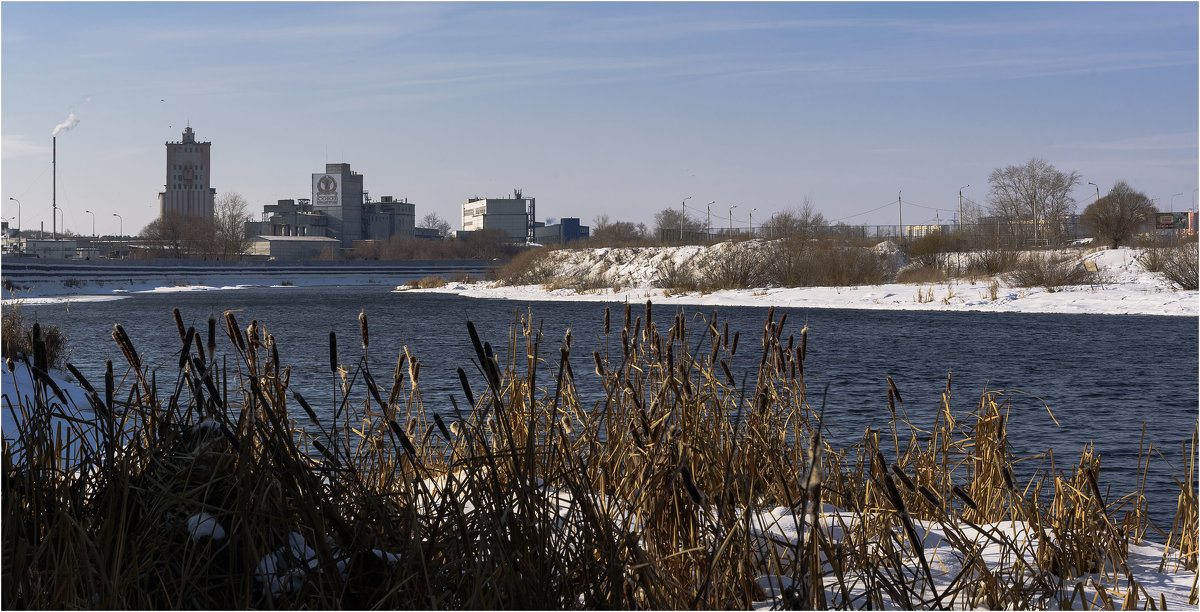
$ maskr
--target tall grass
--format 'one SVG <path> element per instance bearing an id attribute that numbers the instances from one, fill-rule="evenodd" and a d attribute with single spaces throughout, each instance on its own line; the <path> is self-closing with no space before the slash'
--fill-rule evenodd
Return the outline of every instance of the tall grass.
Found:
<path id="1" fill-rule="evenodd" d="M 128 363 L 110 366 L 102 385 L 80 379 L 89 405 L 74 406 L 47 382 L 27 401 L 7 402 L 27 423 L 3 450 L 3 570 L 0 603 L 9 608 L 697 608 L 744 609 L 778 586 L 782 605 L 794 608 L 1073 606 L 1085 580 L 1129 580 L 1123 571 L 1127 543 L 1145 529 L 1145 512 L 1114 524 L 1117 505 L 1101 496 L 1099 457 L 1086 451 L 1070 475 L 1048 466 L 1017 482 L 1007 439 L 1007 395 L 990 390 L 966 413 L 953 411 L 949 378 L 933 429 L 910 425 L 898 388 L 888 379 L 880 423 L 851 448 L 835 449 L 821 433 L 832 414 L 806 387 L 807 327 L 792 334 L 772 311 L 754 339 L 731 335 L 716 316 L 699 322 L 679 313 L 665 330 L 654 324 L 651 303 L 605 314 L 597 325 L 601 348 L 589 355 L 572 355 L 572 334 L 552 339 L 528 316 L 516 319 L 498 351 L 468 323 L 472 367 L 458 371 L 462 391 L 444 401 L 421 394 L 421 361 L 406 349 L 392 368 L 372 369 L 367 314 L 360 315 L 362 350 L 348 360 L 331 333 L 329 366 L 335 401 L 325 406 L 288 389 L 292 374 L 263 323 L 244 328 L 227 312 L 221 344 L 215 319 L 202 331 L 176 325 L 181 345 L 177 367 L 150 371 L 120 325 L 112 333 Z M 958 568 L 929 566 L 925 529 L 940 527 Z M 575 387 L 585 377 L 598 379 L 603 397 L 587 400 Z M 1182 532 L 1178 550 L 1195 561 L 1195 529 Z M 988 561 L 979 551 L 985 542 L 999 543 L 1004 561 Z M 752 375 L 736 379 L 737 363 L 750 364 Z"/>

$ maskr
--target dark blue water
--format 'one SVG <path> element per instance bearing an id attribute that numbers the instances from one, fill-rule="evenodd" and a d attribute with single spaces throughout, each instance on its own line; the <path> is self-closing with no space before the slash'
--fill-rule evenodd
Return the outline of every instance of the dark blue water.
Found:
<path id="1" fill-rule="evenodd" d="M 952 409 L 970 411 L 986 388 L 1020 390 L 1011 397 L 1009 435 L 1019 457 L 1053 449 L 1057 465 L 1067 471 L 1089 441 L 1102 456 L 1101 486 L 1110 485 L 1113 496 L 1134 490 L 1142 425 L 1147 443 L 1154 443 L 1182 474 L 1181 440 L 1190 439 L 1198 421 L 1198 323 L 1187 317 L 917 312 L 777 308 L 776 320 L 786 312 L 785 338 L 809 324 L 806 378 L 811 394 L 829 387 L 826 421 L 836 443 L 857 441 L 866 427 L 885 428 L 888 422 L 886 376 L 894 380 L 914 423 L 933 423 L 948 373 L 952 373 Z M 362 355 L 357 316 L 364 309 L 370 324 L 370 362 L 375 373 L 390 372 L 404 346 L 422 362 L 420 385 L 427 408 L 448 413 L 451 393 L 464 405 L 455 369 L 463 366 L 479 389 L 484 384 L 472 364 L 474 353 L 465 324 L 470 319 L 499 353 L 508 347 L 509 329 L 518 314 L 530 313 L 546 334 L 544 346 L 556 366 L 559 342 L 568 327 L 574 332 L 573 367 L 584 392 L 593 378 L 590 355 L 602 330 L 604 308 L 609 305 L 618 344 L 624 304 L 501 301 L 426 294 L 394 293 L 379 287 L 291 287 L 181 293 L 135 294 L 117 301 L 23 307 L 43 322 L 60 325 L 70 338 L 71 360 L 87 377 L 102 381 L 105 358 L 119 367 L 125 363 L 110 335 L 113 323 L 121 323 L 148 364 L 160 364 L 173 381 L 179 341 L 170 309 L 180 307 L 185 323 L 203 331 L 210 312 L 218 316 L 218 345 L 228 346 L 221 313 L 233 309 L 243 330 L 254 318 L 275 336 L 283 365 L 292 365 L 292 388 L 301 392 L 319 412 L 332 405 L 333 385 L 328 366 L 328 334 L 335 330 L 343 363 L 352 364 Z M 742 335 L 734 370 L 755 367 L 766 307 L 724 307 L 717 309 L 718 324 Z M 1179 491 L 1166 464 L 1156 460 L 1146 483 L 1155 522 L 1168 529 Z M 654 306 L 658 329 L 665 331 L 678 311 L 688 313 L 693 344 L 715 308 Z M 644 316 L 645 304 L 633 304 L 633 316 Z"/>

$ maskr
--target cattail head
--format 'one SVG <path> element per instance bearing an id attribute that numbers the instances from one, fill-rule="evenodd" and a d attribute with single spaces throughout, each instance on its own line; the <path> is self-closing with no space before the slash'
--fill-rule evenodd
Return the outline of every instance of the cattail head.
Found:
<path id="1" fill-rule="evenodd" d="M 211 361 L 214 355 L 216 347 L 215 332 L 216 320 L 215 315 L 210 313 L 208 320 L 207 348 L 209 355 L 209 360 Z"/>
<path id="2" fill-rule="evenodd" d="M 180 310 L 177 307 L 172 309 L 173 318 L 177 328 L 177 331 L 180 337 L 180 341 L 183 341 L 185 336 L 185 329 Z"/>
<path id="3" fill-rule="evenodd" d="M 561 427 L 564 435 L 569 436 L 573 433 L 573 426 L 569 417 L 565 415 L 561 419 Z"/>
<path id="4" fill-rule="evenodd" d="M 603 319 L 603 329 L 606 336 L 610 331 L 610 309 L 607 307 L 605 307 Z"/>
<path id="5" fill-rule="evenodd" d="M 336 372 L 338 368 L 338 357 L 336 339 L 336 335 L 334 331 L 330 331 L 329 336 L 329 367 L 331 372 Z"/>
<path id="6" fill-rule="evenodd" d="M 369 338 L 367 318 L 365 314 L 365 310 L 361 310 L 358 316 L 360 327 L 361 340 L 363 349 L 366 350 L 369 344 Z"/>

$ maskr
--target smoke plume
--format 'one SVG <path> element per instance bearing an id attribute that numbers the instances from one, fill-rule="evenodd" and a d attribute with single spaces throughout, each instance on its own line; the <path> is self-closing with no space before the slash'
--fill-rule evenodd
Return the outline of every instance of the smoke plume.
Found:
<path id="1" fill-rule="evenodd" d="M 61 132 L 69 130 L 77 125 L 80 121 L 74 111 L 71 111 L 66 119 L 55 127 L 51 136 L 56 137 Z"/>

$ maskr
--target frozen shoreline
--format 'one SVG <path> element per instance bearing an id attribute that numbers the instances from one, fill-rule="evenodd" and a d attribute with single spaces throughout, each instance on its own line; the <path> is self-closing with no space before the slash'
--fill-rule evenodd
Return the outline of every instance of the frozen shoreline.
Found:
<path id="1" fill-rule="evenodd" d="M 436 289 L 411 289 L 405 291 L 449 293 L 475 298 L 539 301 L 653 302 L 664 304 L 711 306 L 744 306 L 886 310 L 999 312 L 1014 313 L 1200 316 L 1200 292 L 1179 290 L 1159 275 L 1146 271 L 1138 261 L 1139 249 L 1122 248 L 1101 250 L 1083 256 L 1083 261 L 1097 263 L 1097 280 L 1094 284 L 1062 287 L 1051 290 L 1041 287 L 1024 288 L 1011 286 L 999 278 L 993 300 L 991 279 L 969 280 L 961 279 L 935 283 L 893 283 L 878 285 L 835 287 L 764 288 L 681 293 L 654 287 L 647 269 L 624 272 L 633 282 L 619 290 L 606 289 L 587 291 L 568 289 L 547 289 L 540 285 L 504 286 L 492 282 L 452 283 Z M 605 254 L 601 249 L 560 272 L 562 277 L 587 275 Z"/>
<path id="2" fill-rule="evenodd" d="M 1176 289 L 1160 275 L 1146 271 L 1139 262 L 1140 248 L 1101 249 L 1083 256 L 1082 261 L 1096 263 L 1098 280 L 1094 284 L 1059 287 L 1052 291 L 1042 287 L 1023 288 L 1011 286 L 997 278 L 996 297 L 992 298 L 991 278 L 930 283 L 901 283 L 837 287 L 762 288 L 679 293 L 653 286 L 653 267 L 647 262 L 669 257 L 684 265 L 702 249 L 698 247 L 628 249 L 637 255 L 622 269 L 608 268 L 621 275 L 621 290 L 603 289 L 586 291 L 546 288 L 540 285 L 502 286 L 495 282 L 451 283 L 435 289 L 405 289 L 401 292 L 455 294 L 470 298 L 539 301 L 646 302 L 695 306 L 741 306 L 883 310 L 996 312 L 1013 313 L 1139 315 L 1200 317 L 1200 292 Z M 122 299 L 138 293 L 240 290 L 253 287 L 269 287 L 284 290 L 296 287 L 341 285 L 386 286 L 378 276 L 350 275 L 333 280 L 297 275 L 290 285 L 281 285 L 275 274 L 242 279 L 238 284 L 167 286 L 153 280 L 86 284 L 76 287 L 46 284 L 31 292 L 8 294 L 2 304 L 19 302 L 31 305 L 74 302 L 78 303 Z M 562 277 L 593 275 L 615 249 L 591 249 L 573 252 L 573 261 L 559 272 Z"/>

